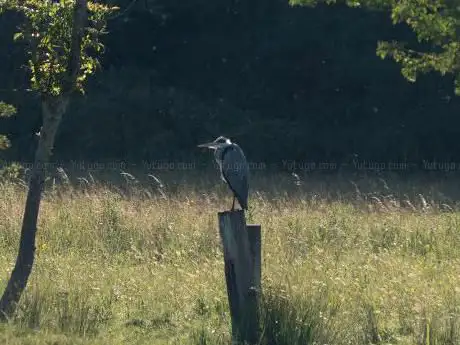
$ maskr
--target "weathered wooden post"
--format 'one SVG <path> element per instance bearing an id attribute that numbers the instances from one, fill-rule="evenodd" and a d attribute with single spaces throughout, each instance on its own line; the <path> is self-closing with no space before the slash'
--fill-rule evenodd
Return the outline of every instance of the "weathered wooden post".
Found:
<path id="1" fill-rule="evenodd" d="M 251 225 L 247 226 L 243 210 L 218 212 L 220 236 L 222 240 L 224 255 L 225 273 L 230 310 L 232 327 L 232 343 L 245 342 L 251 344 L 256 344 L 259 339 L 259 297 L 261 286 L 261 225 Z"/>

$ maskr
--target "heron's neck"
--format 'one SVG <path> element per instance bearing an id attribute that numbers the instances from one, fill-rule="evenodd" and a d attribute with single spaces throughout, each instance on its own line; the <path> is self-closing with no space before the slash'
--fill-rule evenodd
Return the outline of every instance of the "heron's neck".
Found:
<path id="1" fill-rule="evenodd" d="M 225 144 L 219 147 L 215 150 L 214 155 L 216 160 L 220 165 L 221 161 L 222 163 L 223 155 L 225 151 L 231 144 Z"/>

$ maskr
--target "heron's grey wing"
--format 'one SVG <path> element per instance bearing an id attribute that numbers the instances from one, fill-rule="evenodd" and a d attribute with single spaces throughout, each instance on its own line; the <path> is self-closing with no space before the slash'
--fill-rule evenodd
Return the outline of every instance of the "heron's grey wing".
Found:
<path id="1" fill-rule="evenodd" d="M 249 186 L 248 185 L 248 165 L 243 152 L 238 146 L 232 146 L 227 148 L 223 154 L 222 161 L 222 172 L 224 177 L 241 205 L 245 209 L 247 209 L 248 193 Z"/>

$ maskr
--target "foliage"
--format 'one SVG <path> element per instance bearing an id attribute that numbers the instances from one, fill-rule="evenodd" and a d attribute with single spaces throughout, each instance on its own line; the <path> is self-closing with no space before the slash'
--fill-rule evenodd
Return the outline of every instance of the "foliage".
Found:
<path id="1" fill-rule="evenodd" d="M 0 117 L 8 117 L 12 116 L 17 113 L 16 112 L 16 108 L 14 106 L 7 104 L 2 101 L 0 101 Z M 10 142 L 6 136 L 2 135 L 0 135 L 0 150 L 10 147 Z"/>
<path id="2" fill-rule="evenodd" d="M 16 108 L 13 106 L 0 101 L 0 117 L 8 117 L 14 115 L 16 112 Z"/>
<path id="3" fill-rule="evenodd" d="M 3 165 L 3 163 L 0 159 L 0 180 L 16 180 L 20 178 L 23 174 L 24 173 L 24 169 L 19 163 L 15 162 Z"/>
<path id="4" fill-rule="evenodd" d="M 29 47 L 29 59 L 28 64 L 31 74 L 32 89 L 44 96 L 58 96 L 69 82 L 68 78 L 69 58 L 71 49 L 72 27 L 75 0 L 61 0 L 57 1 L 49 0 L 7 0 L 2 5 L 4 9 L 19 12 L 27 19 L 20 26 L 19 31 L 13 35 L 15 40 L 25 40 Z M 81 66 L 77 74 L 77 90 L 83 93 L 83 84 L 89 75 L 93 74 L 99 65 L 97 57 L 102 52 L 104 47 L 99 37 L 105 33 L 106 21 L 108 15 L 115 11 L 118 7 L 111 7 L 95 2 L 88 2 L 88 15 L 89 26 L 85 28 L 81 48 Z"/>
<path id="5" fill-rule="evenodd" d="M 347 0 L 346 4 L 351 7 L 365 7 L 390 11 L 393 24 L 406 23 L 416 35 L 419 43 L 416 47 L 409 47 L 406 42 L 394 41 L 378 41 L 377 54 L 382 58 L 390 57 L 402 65 L 401 71 L 404 77 L 411 82 L 415 82 L 418 74 L 434 71 L 438 72 L 442 75 L 450 74 L 454 75 L 455 94 L 460 95 L 460 39 L 458 35 L 460 28 L 460 8 L 456 0 L 404 0 L 400 1 L 388 0 Z M 291 4 L 313 6 L 321 2 L 333 4 L 343 1 L 331 0 L 291 0 Z"/>

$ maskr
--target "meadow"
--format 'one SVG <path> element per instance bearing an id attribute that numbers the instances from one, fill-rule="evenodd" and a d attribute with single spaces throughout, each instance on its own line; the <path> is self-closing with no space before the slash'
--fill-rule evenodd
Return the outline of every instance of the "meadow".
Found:
<path id="1" fill-rule="evenodd" d="M 261 344 L 270 345 L 325 344 L 332 345 L 399 344 L 403 345 L 460 344 L 460 218 L 458 177 L 453 174 L 440 176 L 417 175 L 412 177 L 318 174 L 295 177 L 287 173 L 256 174 L 252 178 L 248 222 L 262 224 L 262 259 Z M 230 324 L 221 246 L 217 228 L 217 212 L 230 208 L 231 198 L 227 188 L 213 171 L 208 173 L 162 172 L 155 177 L 139 172 L 110 178 L 106 175 L 64 173 L 48 181 L 39 219 L 36 262 L 26 291 L 17 314 L 8 324 L 0 325 L 0 343 L 9 345 L 30 344 L 155 344 L 230 344 Z M 4 288 L 15 260 L 26 190 L 25 182 L 6 180 L 0 183 L 0 291 Z"/>

